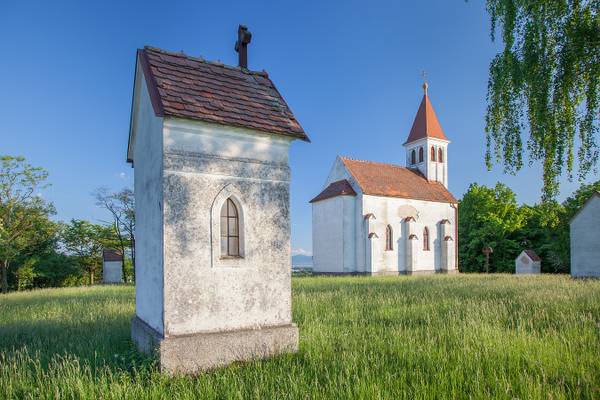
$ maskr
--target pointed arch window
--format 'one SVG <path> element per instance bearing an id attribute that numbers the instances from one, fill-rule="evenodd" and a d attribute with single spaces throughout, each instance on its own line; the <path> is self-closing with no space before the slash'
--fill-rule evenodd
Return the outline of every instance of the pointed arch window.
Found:
<path id="1" fill-rule="evenodd" d="M 221 254 L 226 256 L 235 257 L 240 257 L 239 213 L 237 207 L 232 199 L 228 198 L 224 203 L 221 209 L 220 215 L 221 237 Z"/>
<path id="2" fill-rule="evenodd" d="M 431 149 L 431 161 L 436 161 L 436 151 L 434 146 L 432 146 Z"/>
<path id="3" fill-rule="evenodd" d="M 413 149 L 411 153 L 411 164 L 415 164 L 416 162 L 416 151 Z"/>
<path id="4" fill-rule="evenodd" d="M 419 150 L 419 162 L 423 162 L 424 154 L 424 152 L 423 147 L 420 147 Z"/>
<path id="5" fill-rule="evenodd" d="M 439 148 L 438 151 L 438 162 L 443 162 L 443 152 L 442 148 Z"/>
<path id="6" fill-rule="evenodd" d="M 428 251 L 430 250 L 429 239 L 429 231 L 427 227 L 425 227 L 423 233 L 423 249 L 424 251 Z"/>
<path id="7" fill-rule="evenodd" d="M 389 225 L 387 225 L 386 230 L 386 237 L 385 235 L 386 241 L 386 246 L 385 250 L 388 251 L 394 250 L 393 249 L 393 234 L 392 227 Z"/>

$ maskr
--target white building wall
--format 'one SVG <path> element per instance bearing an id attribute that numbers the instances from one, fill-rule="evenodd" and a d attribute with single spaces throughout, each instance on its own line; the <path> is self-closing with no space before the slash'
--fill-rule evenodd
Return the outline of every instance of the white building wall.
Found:
<path id="1" fill-rule="evenodd" d="M 355 244 L 357 240 L 356 223 L 355 224 L 356 212 L 356 196 L 340 196 L 342 202 L 343 224 L 343 264 L 344 262 L 343 268 L 345 272 L 353 272 L 357 271 Z"/>
<path id="2" fill-rule="evenodd" d="M 345 244 L 344 229 L 344 214 L 343 210 L 344 196 L 338 196 L 313 203 L 312 207 L 313 219 L 313 270 L 317 272 L 340 273 L 344 272 L 344 261 L 345 247 L 353 244 L 353 240 Z"/>
<path id="3" fill-rule="evenodd" d="M 266 134 L 246 129 L 168 118 L 164 124 L 164 177 L 163 184 L 165 224 L 164 228 L 165 256 L 165 335 L 182 335 L 195 333 L 254 328 L 258 326 L 278 326 L 291 324 L 291 275 L 288 152 L 291 139 Z M 221 259 L 219 241 L 214 239 L 213 231 L 218 229 L 218 222 L 213 220 L 213 209 L 224 191 L 236 193 L 242 205 L 244 242 L 243 259 Z"/>
<path id="4" fill-rule="evenodd" d="M 575 277 L 600 277 L 600 195 L 594 195 L 579 213 L 571 222 L 570 227 L 571 267 L 571 275 Z"/>
<path id="5" fill-rule="evenodd" d="M 450 220 L 450 229 L 452 233 L 456 223 L 454 210 L 449 203 L 440 203 L 409 199 L 363 195 L 363 213 L 374 213 L 376 218 L 373 222 L 375 231 L 383 243 L 385 243 L 385 230 L 387 225 L 391 224 L 394 234 L 394 248 L 390 251 L 383 250 L 373 259 L 373 268 L 375 272 L 383 273 L 392 272 L 406 272 L 405 242 L 407 235 L 403 222 L 404 218 L 411 216 L 416 219 L 413 224 L 414 232 L 417 236 L 419 245 L 417 247 L 418 253 L 415 258 L 415 264 L 412 272 L 441 271 L 441 259 L 442 229 L 439 222 L 445 219 Z M 430 251 L 423 251 L 423 232 L 425 227 L 429 228 L 430 244 Z M 381 249 L 386 249 L 384 244 Z M 450 235 L 454 240 L 454 234 Z"/>
<path id="6" fill-rule="evenodd" d="M 529 258 L 525 252 L 523 252 L 515 259 L 515 274 L 540 274 L 541 270 L 541 261 L 534 261 Z"/>
<path id="7" fill-rule="evenodd" d="M 132 121 L 132 135 L 134 170 L 135 212 L 136 225 L 135 229 L 136 245 L 136 315 L 159 333 L 163 333 L 163 239 L 162 158 L 163 152 L 162 127 L 163 123 L 162 118 L 156 117 L 150 100 L 143 73 L 138 62 L 134 99 L 134 117 Z"/>
<path id="8" fill-rule="evenodd" d="M 432 138 L 424 138 L 413 142 L 405 144 L 406 152 L 406 165 L 410 168 L 417 168 L 428 180 L 440 182 L 448 189 L 448 145 L 450 141 Z M 423 162 L 419 162 L 419 148 L 423 148 L 424 154 L 424 158 Z M 431 148 L 435 149 L 437 155 L 434 162 L 431 157 Z M 416 159 L 416 163 L 412 164 L 412 150 L 415 149 Z M 438 156 L 440 147 L 444 156 L 442 162 L 440 162 Z"/>
<path id="9" fill-rule="evenodd" d="M 122 261 L 103 261 L 103 283 L 110 284 L 115 284 L 122 283 Z"/>

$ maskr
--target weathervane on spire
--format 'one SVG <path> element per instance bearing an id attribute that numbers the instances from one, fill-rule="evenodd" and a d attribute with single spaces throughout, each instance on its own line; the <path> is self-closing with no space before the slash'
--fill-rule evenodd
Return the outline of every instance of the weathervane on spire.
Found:
<path id="1" fill-rule="evenodd" d="M 423 86 L 424 91 L 424 95 L 427 95 L 428 87 L 427 78 L 427 74 L 425 70 L 423 70 L 422 73 L 423 80 L 424 82 L 422 88 Z"/>

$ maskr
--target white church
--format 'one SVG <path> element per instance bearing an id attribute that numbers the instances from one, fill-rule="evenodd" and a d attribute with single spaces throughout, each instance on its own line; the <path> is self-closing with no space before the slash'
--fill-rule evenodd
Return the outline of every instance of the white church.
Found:
<path id="1" fill-rule="evenodd" d="M 441 127 L 427 93 L 428 84 L 424 83 L 424 95 L 404 147 L 406 151 L 406 167 L 390 164 L 337 157 L 321 192 L 312 200 L 313 246 L 313 263 L 315 273 L 385 275 L 425 273 L 457 273 L 457 240 L 458 202 L 448 190 L 448 140 Z"/>

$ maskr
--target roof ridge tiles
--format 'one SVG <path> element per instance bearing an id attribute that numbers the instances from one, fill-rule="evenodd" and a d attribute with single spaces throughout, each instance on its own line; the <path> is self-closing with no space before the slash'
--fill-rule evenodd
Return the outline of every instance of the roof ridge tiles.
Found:
<path id="1" fill-rule="evenodd" d="M 178 52 L 170 51 L 147 45 L 144 46 L 144 50 L 148 50 L 156 52 L 162 54 L 194 60 L 203 63 L 224 67 L 228 69 L 234 70 L 242 72 L 246 74 L 268 77 L 268 73 L 264 70 L 258 71 L 226 64 L 220 61 L 208 60 L 201 56 L 193 56 L 189 55 L 182 51 L 182 50 Z"/>
<path id="2" fill-rule="evenodd" d="M 163 50 L 148 46 L 138 51 L 153 105 L 158 115 L 176 117 L 246 128 L 309 141 L 308 137 L 266 72 L 251 71 L 244 68 L 228 66 L 220 62 L 214 62 L 180 53 Z"/>

